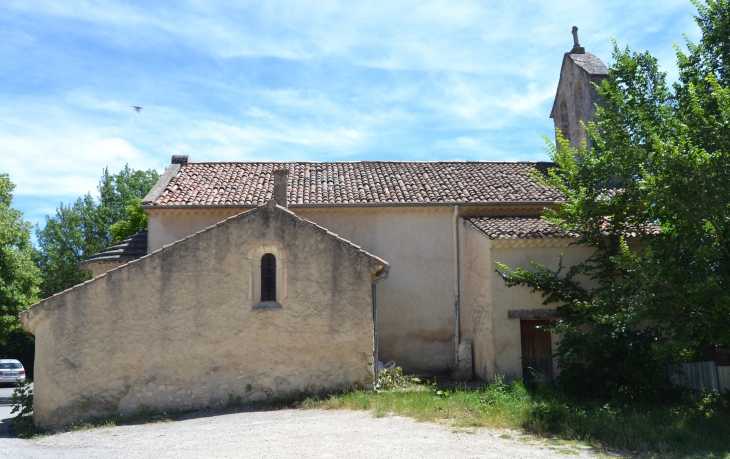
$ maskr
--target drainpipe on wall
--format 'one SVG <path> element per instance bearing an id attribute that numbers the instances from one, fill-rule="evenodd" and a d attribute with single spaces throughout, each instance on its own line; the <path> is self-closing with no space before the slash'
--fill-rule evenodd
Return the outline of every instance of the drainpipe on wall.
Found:
<path id="1" fill-rule="evenodd" d="M 383 267 L 385 271 L 384 275 L 374 280 L 372 284 L 373 321 L 374 331 L 374 363 L 373 361 L 375 380 L 374 389 L 377 389 L 379 385 L 379 378 L 378 363 L 379 359 L 378 344 L 378 332 L 377 309 L 377 305 L 376 284 L 388 278 L 389 274 L 390 266 Z"/>
<path id="2" fill-rule="evenodd" d="M 458 364 L 458 352 L 460 341 L 460 291 L 459 282 L 460 278 L 459 267 L 459 249 L 458 228 L 459 206 L 455 204 L 454 208 L 453 221 L 453 230 L 454 274 L 454 304 L 455 326 L 455 335 L 454 339 L 455 353 L 455 364 L 454 369 L 456 369 Z"/>

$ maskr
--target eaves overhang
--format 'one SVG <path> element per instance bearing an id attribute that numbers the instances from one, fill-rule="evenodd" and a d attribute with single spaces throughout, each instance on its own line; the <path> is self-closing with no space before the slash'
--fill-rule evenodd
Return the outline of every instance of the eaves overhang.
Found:
<path id="1" fill-rule="evenodd" d="M 289 204 L 288 208 L 292 209 L 301 208 L 321 208 L 368 207 L 372 208 L 381 207 L 452 207 L 456 205 L 461 206 L 478 206 L 491 207 L 514 206 L 556 206 L 560 201 L 550 201 L 509 201 L 487 202 L 471 202 L 467 201 L 447 202 L 393 203 L 333 203 L 311 204 Z M 205 209 L 228 208 L 253 209 L 259 206 L 251 204 L 227 204 L 223 205 L 191 204 L 184 204 L 182 205 L 142 205 L 143 209 Z"/>

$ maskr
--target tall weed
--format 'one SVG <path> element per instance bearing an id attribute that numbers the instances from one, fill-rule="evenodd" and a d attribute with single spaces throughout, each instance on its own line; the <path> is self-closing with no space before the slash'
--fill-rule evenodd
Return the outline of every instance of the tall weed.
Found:
<path id="1" fill-rule="evenodd" d="M 10 426 L 18 431 L 19 436 L 27 438 L 32 436 L 39 432 L 34 422 L 33 415 L 33 390 L 30 381 L 17 382 L 12 395 L 12 407 L 11 414 L 15 414 Z"/>

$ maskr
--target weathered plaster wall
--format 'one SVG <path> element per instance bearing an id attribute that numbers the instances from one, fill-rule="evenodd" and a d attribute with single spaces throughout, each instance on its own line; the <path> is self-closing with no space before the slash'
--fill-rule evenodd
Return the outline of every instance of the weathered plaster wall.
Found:
<path id="1" fill-rule="evenodd" d="M 508 288 L 496 273 L 491 277 L 492 303 L 486 306 L 492 311 L 492 345 L 494 354 L 488 365 L 492 366 L 491 374 L 495 373 L 518 378 L 522 378 L 520 328 L 519 319 L 508 319 L 508 311 L 516 309 L 547 309 L 555 306 L 543 306 L 541 295 L 532 293 L 528 287 L 519 286 Z M 567 245 L 573 240 L 565 239 L 536 239 L 497 240 L 491 242 L 491 265 L 495 260 L 505 264 L 512 268 L 530 269 L 530 262 L 535 261 L 544 265 L 551 269 L 557 269 L 560 252 L 564 253 L 563 264 L 568 267 L 583 261 L 592 253 L 592 249 Z M 558 336 L 553 336 L 553 350 L 558 342 Z M 558 368 L 554 366 L 554 375 L 558 376 Z"/>
<path id="2" fill-rule="evenodd" d="M 369 252 L 387 259 L 392 268 L 389 280 L 378 285 L 381 361 L 394 360 L 409 372 L 440 373 L 454 368 L 453 246 L 452 241 L 453 206 L 425 206 L 420 207 L 355 207 L 291 208 L 295 213 L 315 222 L 362 247 Z M 507 320 L 507 309 L 541 309 L 541 297 L 520 286 L 508 290 L 494 272 L 494 259 L 505 262 L 512 266 L 529 267 L 529 261 L 537 256 L 552 267 L 561 251 L 566 251 L 566 261 L 581 258 L 581 253 L 572 258 L 576 247 L 567 247 L 567 241 L 557 241 L 558 247 L 548 248 L 536 245 L 556 244 L 556 241 L 537 240 L 524 242 L 523 246 L 498 249 L 498 258 L 493 254 L 489 239 L 460 220 L 461 322 L 461 339 L 473 339 L 475 372 L 478 379 L 491 380 L 495 371 L 504 374 L 521 374 L 519 320 Z M 156 247 L 172 242 L 173 238 L 206 226 L 210 220 L 224 217 L 220 213 L 208 216 L 206 222 L 198 222 L 202 215 L 190 214 L 177 215 L 178 211 L 161 211 L 150 214 L 150 233 L 155 233 L 154 227 L 171 232 L 157 235 Z"/>
<path id="3" fill-rule="evenodd" d="M 321 225 L 362 247 L 369 252 L 387 260 L 391 267 L 389 280 L 378 284 L 379 331 L 380 357 L 382 361 L 394 360 L 408 372 L 439 373 L 454 368 L 454 321 L 452 224 L 453 206 L 425 206 L 366 209 L 362 208 L 329 209 L 320 211 L 313 209 L 293 209 L 296 213 Z"/>
<path id="4" fill-rule="evenodd" d="M 165 245 L 177 241 L 237 214 L 249 210 L 244 208 L 232 208 L 200 209 L 176 209 L 172 210 L 162 209 L 146 210 L 148 218 L 148 253 L 152 253 Z"/>
<path id="5" fill-rule="evenodd" d="M 169 407 L 196 407 L 225 403 L 231 393 L 250 401 L 282 396 L 294 391 L 314 391 L 372 384 L 372 348 L 371 275 L 382 267 L 382 262 L 283 210 L 266 206 L 239 216 L 47 300 L 22 313 L 23 325 L 36 335 L 34 416 L 43 427 L 58 427 L 83 417 L 114 411 L 132 411 L 143 405 L 157 410 Z M 279 299 L 280 309 L 254 309 L 248 293 L 252 262 L 247 255 L 270 245 L 286 251 L 287 277 L 287 297 Z"/>
<path id="6" fill-rule="evenodd" d="M 460 316 L 461 332 L 461 338 L 473 340 L 473 357 L 475 378 L 482 381 L 490 381 L 493 377 L 493 368 L 494 352 L 492 340 L 492 278 L 494 274 L 494 266 L 491 262 L 490 251 L 491 241 L 470 223 L 460 219 L 459 223 L 460 237 L 460 270 L 461 312 Z"/>
<path id="7" fill-rule="evenodd" d="M 592 83 L 599 84 L 603 80 L 603 76 L 592 76 L 577 64 L 566 54 L 563 61 L 555 106 L 553 110 L 554 123 L 556 128 L 561 128 L 564 122 L 568 126 L 567 133 L 572 147 L 577 149 L 586 137 L 585 131 L 581 125 L 581 120 L 584 124 L 594 119 L 596 108 L 595 104 L 599 97 L 596 89 Z M 565 109 L 561 111 L 561 103 L 565 99 Z"/>

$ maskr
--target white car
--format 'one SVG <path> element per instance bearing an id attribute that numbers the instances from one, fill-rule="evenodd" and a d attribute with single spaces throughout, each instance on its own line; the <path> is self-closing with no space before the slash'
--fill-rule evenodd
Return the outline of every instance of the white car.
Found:
<path id="1" fill-rule="evenodd" d="M 10 359 L 0 359 L 0 384 L 23 382 L 26 380 L 26 373 L 24 368 L 18 360 Z"/>

